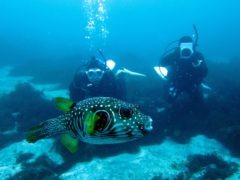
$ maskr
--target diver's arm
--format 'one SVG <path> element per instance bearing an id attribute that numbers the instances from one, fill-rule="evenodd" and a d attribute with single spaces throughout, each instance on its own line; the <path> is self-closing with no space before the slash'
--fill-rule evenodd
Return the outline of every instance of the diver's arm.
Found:
<path id="1" fill-rule="evenodd" d="M 208 73 L 208 70 L 205 59 L 202 53 L 198 52 L 197 51 L 196 56 L 194 62 L 192 64 L 194 68 L 198 71 L 202 78 L 206 77 Z"/>
<path id="2" fill-rule="evenodd" d="M 77 102 L 84 99 L 85 97 L 85 92 L 80 88 L 76 88 L 76 87 L 73 82 L 72 82 L 69 87 L 69 93 L 70 99 L 74 101 L 75 102 Z"/>
<path id="3" fill-rule="evenodd" d="M 207 76 L 208 72 L 208 68 L 207 67 L 206 62 L 203 58 L 202 67 L 201 66 L 202 70 L 202 74 L 203 78 Z"/>
<path id="4" fill-rule="evenodd" d="M 160 66 L 164 67 L 172 65 L 176 59 L 177 58 L 176 53 L 178 52 L 174 52 L 174 53 L 169 54 L 165 56 L 160 59 Z"/>
<path id="5" fill-rule="evenodd" d="M 202 60 L 201 66 L 200 64 L 199 68 L 200 70 L 200 74 L 199 78 L 198 83 L 202 88 L 206 90 L 211 91 L 212 89 L 211 87 L 203 83 L 203 79 L 207 76 L 208 72 L 208 68 L 204 57 L 200 52 L 199 54 L 199 58 L 197 58 Z"/>
<path id="6" fill-rule="evenodd" d="M 82 72 L 81 71 L 77 71 L 69 87 L 69 91 L 70 97 L 73 101 L 77 102 L 85 98 L 85 94 L 86 94 L 82 87 L 84 83 L 83 76 Z"/>
<path id="7" fill-rule="evenodd" d="M 195 72 L 196 83 L 199 84 L 201 84 L 203 80 L 207 75 L 208 73 L 208 69 L 206 64 L 205 59 L 203 55 L 201 53 L 197 52 L 197 54 L 196 54 L 194 62 L 192 64 L 194 68 Z"/>

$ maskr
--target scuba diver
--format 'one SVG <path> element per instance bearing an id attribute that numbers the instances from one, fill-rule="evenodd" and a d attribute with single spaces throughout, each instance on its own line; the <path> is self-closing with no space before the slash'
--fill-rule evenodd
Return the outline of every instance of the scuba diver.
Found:
<path id="1" fill-rule="evenodd" d="M 124 100 L 126 99 L 126 95 L 125 78 L 124 74 L 136 76 L 146 76 L 143 74 L 133 72 L 125 68 L 120 68 L 122 69 L 115 70 L 116 63 L 112 59 L 107 60 L 103 54 L 102 51 L 98 50 L 103 59 L 97 58 L 93 56 L 88 63 L 78 68 L 72 81 L 69 88 L 70 97 L 73 101 L 77 102 L 86 98 L 102 96 L 107 97 L 112 97 Z"/>
<path id="2" fill-rule="evenodd" d="M 124 99 L 125 94 L 124 90 L 124 86 L 123 79 L 119 79 L 115 77 L 114 73 L 110 70 L 102 60 L 97 58 L 93 56 L 89 62 L 85 65 L 79 67 L 75 75 L 73 80 L 70 85 L 69 89 L 70 93 L 70 97 L 73 101 L 77 102 L 86 98 L 93 97 L 102 96 L 113 97 L 121 99 Z"/>
<path id="3" fill-rule="evenodd" d="M 207 76 L 208 70 L 204 57 L 201 53 L 196 50 L 198 38 L 198 34 L 197 30 L 195 26 L 193 26 L 195 31 L 195 36 L 193 37 L 189 36 L 185 36 L 181 37 L 179 41 L 177 46 L 169 52 L 165 53 L 160 60 L 160 67 L 154 67 L 158 74 L 167 81 L 166 87 L 165 91 L 164 96 L 167 101 L 171 103 L 175 102 L 175 101 L 180 94 L 186 93 L 189 95 L 191 102 L 195 102 L 194 103 L 202 101 L 203 98 L 201 90 L 203 79 Z"/>

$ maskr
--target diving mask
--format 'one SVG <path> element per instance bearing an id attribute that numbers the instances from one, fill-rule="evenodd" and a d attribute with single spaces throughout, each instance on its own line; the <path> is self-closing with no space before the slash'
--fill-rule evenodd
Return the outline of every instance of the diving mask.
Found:
<path id="1" fill-rule="evenodd" d="M 90 82 L 94 84 L 96 84 L 100 82 L 103 76 L 104 72 L 104 71 L 98 68 L 92 68 L 87 71 L 86 72 L 87 77 Z"/>
<path id="2" fill-rule="evenodd" d="M 180 58 L 183 59 L 188 59 L 192 57 L 190 56 L 192 56 L 194 52 L 193 47 L 193 43 L 181 43 L 180 46 Z"/>

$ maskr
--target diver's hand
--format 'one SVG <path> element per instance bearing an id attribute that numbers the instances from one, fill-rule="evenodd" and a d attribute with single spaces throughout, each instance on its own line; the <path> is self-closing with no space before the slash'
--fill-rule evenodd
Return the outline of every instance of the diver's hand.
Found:
<path id="1" fill-rule="evenodd" d="M 198 67 L 202 64 L 203 60 L 200 60 L 199 58 L 199 60 L 192 62 L 192 66 L 196 68 L 197 67 Z"/>

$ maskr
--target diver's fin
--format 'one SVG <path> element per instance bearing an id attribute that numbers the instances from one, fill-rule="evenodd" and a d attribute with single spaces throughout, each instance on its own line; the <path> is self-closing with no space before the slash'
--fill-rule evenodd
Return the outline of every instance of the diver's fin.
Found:
<path id="1" fill-rule="evenodd" d="M 68 128 L 68 120 L 67 122 L 63 116 L 62 119 L 58 118 L 56 118 L 50 119 L 42 123 L 31 128 L 27 133 L 26 138 L 27 142 L 32 143 L 34 143 L 39 140 L 45 138 L 53 136 L 57 134 L 59 134 L 64 133 L 69 131 Z"/>
<path id="2" fill-rule="evenodd" d="M 55 104 L 57 108 L 57 109 L 61 110 L 65 112 L 70 111 L 76 104 L 76 103 L 69 99 L 61 97 L 56 97 L 55 100 Z"/>
<path id="3" fill-rule="evenodd" d="M 116 73 L 115 75 L 118 76 L 122 75 L 120 74 L 125 74 L 135 76 L 146 77 L 146 75 L 144 74 L 132 71 L 129 70 L 125 68 L 121 68 L 123 69 L 119 69 Z"/>
<path id="4" fill-rule="evenodd" d="M 203 83 L 201 83 L 201 87 L 204 89 L 209 90 L 209 91 L 213 89 L 209 86 Z"/>
<path id="5" fill-rule="evenodd" d="M 168 72 L 167 68 L 159 66 L 154 66 L 154 69 L 157 74 L 164 80 L 167 80 L 167 77 L 166 79 Z"/>
<path id="6" fill-rule="evenodd" d="M 79 145 L 79 141 L 71 136 L 70 134 L 62 134 L 61 137 L 61 142 L 71 153 L 75 153 L 77 150 Z"/>

